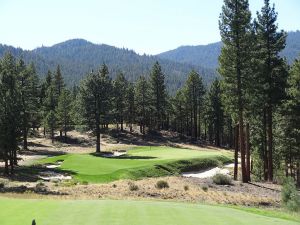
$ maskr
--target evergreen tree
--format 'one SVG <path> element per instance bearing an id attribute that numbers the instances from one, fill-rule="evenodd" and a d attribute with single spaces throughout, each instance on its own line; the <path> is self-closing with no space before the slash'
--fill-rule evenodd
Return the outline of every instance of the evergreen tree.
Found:
<path id="1" fill-rule="evenodd" d="M 39 92 L 38 88 L 39 84 L 39 80 L 37 75 L 33 64 L 31 64 L 27 67 L 22 59 L 20 59 L 17 65 L 18 81 L 18 85 L 20 89 L 21 105 L 21 121 L 22 125 L 23 145 L 23 149 L 27 149 L 27 136 L 29 128 L 34 128 L 38 126 L 39 120 Z"/>
<path id="2" fill-rule="evenodd" d="M 190 117 L 191 130 L 190 133 L 192 137 L 194 140 L 198 138 L 198 126 L 200 126 L 200 121 L 199 122 L 198 119 L 198 115 L 200 114 L 202 101 L 203 101 L 204 90 L 204 86 L 202 82 L 202 80 L 198 73 L 194 72 L 196 71 L 191 71 L 185 85 L 185 97 L 186 99 Z"/>
<path id="3" fill-rule="evenodd" d="M 20 123 L 21 119 L 20 104 L 21 106 L 20 95 L 17 79 L 17 70 L 15 60 L 11 54 L 7 53 L 3 58 L 0 63 L 0 157 L 4 160 L 5 166 L 5 173 L 9 175 L 9 169 L 11 174 L 15 173 L 14 172 L 14 166 L 17 162 L 17 157 L 18 143 L 20 139 L 21 135 L 21 125 Z"/>
<path id="4" fill-rule="evenodd" d="M 110 91 L 112 87 L 111 80 L 108 75 L 109 74 L 107 66 L 104 63 L 98 72 L 93 72 L 86 77 L 81 84 L 80 89 L 80 101 L 83 108 L 83 115 L 82 115 L 90 129 L 92 129 L 96 135 L 97 138 L 96 143 L 96 152 L 100 152 L 100 130 L 101 118 L 103 123 L 106 123 L 105 119 L 109 112 L 110 100 L 111 95 Z"/>
<path id="5" fill-rule="evenodd" d="M 53 144 L 54 140 L 54 136 L 55 130 L 57 127 L 56 105 L 56 99 L 55 88 L 54 84 L 53 84 L 49 86 L 46 93 L 46 97 L 44 103 L 44 124 L 45 128 L 49 130 L 52 142 Z"/>
<path id="6" fill-rule="evenodd" d="M 284 158 L 286 175 L 294 178 L 297 182 L 298 186 L 300 186 L 300 60 L 296 60 L 292 67 L 290 71 L 290 75 L 288 79 L 287 98 L 285 102 L 281 111 L 281 120 L 279 125 L 280 131 L 280 138 L 279 143 L 283 158 Z"/>
<path id="7" fill-rule="evenodd" d="M 137 81 L 135 84 L 135 108 L 137 120 L 140 126 L 140 132 L 145 135 L 145 128 L 148 123 L 149 126 L 149 116 L 151 111 L 150 104 L 151 100 L 150 95 L 150 86 L 144 76 L 141 76 Z"/>
<path id="8" fill-rule="evenodd" d="M 117 129 L 119 124 L 121 125 L 121 131 L 123 131 L 123 126 L 125 114 L 126 101 L 125 100 L 127 93 L 128 86 L 128 82 L 125 78 L 123 74 L 124 73 L 119 73 L 113 83 L 114 91 L 114 112 L 115 110 L 114 116 L 116 117 Z"/>
<path id="9" fill-rule="evenodd" d="M 241 153 L 241 158 L 242 178 L 243 182 L 248 182 L 250 179 L 250 171 L 247 171 L 245 157 L 246 152 L 245 147 L 244 124 L 245 108 L 246 100 L 245 91 L 249 84 L 248 79 L 251 78 L 250 68 L 251 54 L 251 36 L 252 32 L 251 19 L 251 13 L 249 9 L 249 5 L 248 0 L 224 0 L 224 4 L 222 8 L 222 12 L 220 16 L 219 27 L 222 39 L 223 45 L 220 57 L 219 59 L 220 65 L 219 73 L 223 76 L 224 80 L 225 92 L 227 104 L 232 106 L 230 109 L 232 114 L 234 114 L 239 124 L 239 146 Z M 246 157 L 250 157 L 248 153 Z"/>
<path id="10" fill-rule="evenodd" d="M 71 117 L 72 109 L 72 100 L 70 91 L 69 91 L 65 89 L 61 93 L 58 100 L 58 105 L 56 109 L 57 117 L 57 122 L 59 130 L 63 131 L 65 140 L 66 141 L 67 136 L 67 132 L 70 126 L 72 121 Z"/>
<path id="11" fill-rule="evenodd" d="M 126 92 L 125 109 L 125 115 L 126 121 L 129 125 L 130 129 L 130 132 L 132 132 L 132 127 L 135 120 L 135 98 L 134 85 L 131 83 L 129 83 Z"/>
<path id="12" fill-rule="evenodd" d="M 265 156 L 265 165 L 269 181 L 273 181 L 273 153 L 274 149 L 273 132 L 273 114 L 274 108 L 282 101 L 284 94 L 286 75 L 284 61 L 280 58 L 279 53 L 285 48 L 286 36 L 287 34 L 283 31 L 278 32 L 278 27 L 276 23 L 277 17 L 274 5 L 271 8 L 269 0 L 265 0 L 260 13 L 257 13 L 257 20 L 255 21 L 257 49 L 256 56 L 259 71 L 256 80 L 256 86 L 261 86 L 255 89 L 261 92 L 255 95 L 261 95 L 264 101 L 259 103 L 262 105 L 265 112 L 266 121 L 266 146 L 264 154 Z"/>
<path id="13" fill-rule="evenodd" d="M 166 95 L 165 80 L 164 82 L 165 77 L 162 71 L 161 67 L 158 62 L 156 62 L 153 67 L 150 76 L 150 87 L 151 105 L 153 109 L 153 112 L 151 116 L 152 117 L 151 119 L 154 127 L 159 130 L 163 128 L 163 124 L 166 114 L 165 110 L 166 102 Z"/>
<path id="14" fill-rule="evenodd" d="M 65 86 L 63 78 L 61 72 L 60 67 L 58 64 L 56 72 L 54 76 L 55 93 L 57 100 L 58 102 L 58 99 L 62 92 Z"/>
<path id="15" fill-rule="evenodd" d="M 209 109 L 208 113 L 209 117 L 209 123 L 212 123 L 211 127 L 213 128 L 214 140 L 214 144 L 217 146 L 221 146 L 221 139 L 223 135 L 224 119 L 224 114 L 222 101 L 221 97 L 222 93 L 221 90 L 220 81 L 219 80 L 215 80 L 211 86 L 208 94 L 208 98 L 209 102 L 208 101 Z"/>

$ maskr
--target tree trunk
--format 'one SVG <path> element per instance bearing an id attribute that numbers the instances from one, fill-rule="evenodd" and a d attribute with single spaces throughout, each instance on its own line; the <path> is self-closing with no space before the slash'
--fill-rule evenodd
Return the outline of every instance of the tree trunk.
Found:
<path id="1" fill-rule="evenodd" d="M 96 153 L 100 153 L 100 127 L 99 123 L 95 122 L 97 123 L 96 126 Z"/>
<path id="2" fill-rule="evenodd" d="M 60 140 L 62 140 L 62 136 L 63 136 L 62 134 L 62 130 L 58 131 L 60 132 Z"/>
<path id="3" fill-rule="evenodd" d="M 266 128 L 267 124 L 266 113 L 266 109 L 264 109 L 263 112 L 263 150 L 262 148 L 263 152 L 263 156 L 264 170 L 264 180 L 267 181 L 268 179 L 268 159 L 267 142 L 267 130 Z"/>
<path id="4" fill-rule="evenodd" d="M 25 129 L 27 128 L 23 129 L 23 148 L 24 150 L 28 150 L 27 134 L 27 129 Z"/>
<path id="5" fill-rule="evenodd" d="M 249 127 L 249 123 L 247 123 L 246 126 L 246 133 L 245 131 L 246 135 L 246 165 L 247 177 L 248 181 L 251 181 L 251 177 L 250 173 L 251 173 L 250 153 L 250 136 Z"/>
<path id="6" fill-rule="evenodd" d="M 239 126 L 237 126 L 239 125 L 235 126 L 234 133 L 235 134 L 234 139 L 234 145 L 235 149 L 234 156 L 234 180 L 237 180 L 238 178 L 238 159 L 239 143 Z"/>
<path id="7" fill-rule="evenodd" d="M 272 125 L 273 121 L 272 114 L 272 106 L 270 106 L 268 107 L 267 116 L 267 125 L 268 143 L 268 181 L 272 182 L 273 180 L 273 134 Z"/>
<path id="8" fill-rule="evenodd" d="M 51 142 L 54 143 L 54 130 L 55 129 L 51 128 Z"/>
<path id="9" fill-rule="evenodd" d="M 122 117 L 120 122 L 121 126 L 121 131 L 123 131 L 123 119 Z"/>
<path id="10" fill-rule="evenodd" d="M 9 170 L 8 161 L 7 153 L 5 153 L 6 155 L 6 157 L 4 161 L 5 161 L 5 167 L 4 174 L 7 175 L 9 174 Z"/>

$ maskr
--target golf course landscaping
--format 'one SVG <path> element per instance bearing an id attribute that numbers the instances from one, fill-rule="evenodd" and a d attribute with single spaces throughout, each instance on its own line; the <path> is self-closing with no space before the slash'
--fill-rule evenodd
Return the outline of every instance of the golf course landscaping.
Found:
<path id="1" fill-rule="evenodd" d="M 232 155 L 225 151 L 219 151 L 213 150 L 201 151 L 161 146 L 152 147 L 148 146 L 141 147 L 136 147 L 131 150 L 129 150 L 127 154 L 112 158 L 103 156 L 106 154 L 67 154 L 43 159 L 38 162 L 41 164 L 48 164 L 55 163 L 59 161 L 63 163 L 56 169 L 59 171 L 69 172 L 73 177 L 75 179 L 82 182 L 95 183 L 102 183 L 122 179 L 139 179 L 145 177 L 155 177 L 171 175 L 178 175 L 182 172 L 200 170 L 218 166 L 218 165 L 231 162 Z"/>
<path id="2" fill-rule="evenodd" d="M 255 224 L 260 225 L 300 225 L 295 218 L 273 212 L 272 215 L 259 210 L 254 211 L 255 213 L 243 210 L 220 206 L 217 206 L 183 203 L 152 201 L 104 200 L 45 200 L 23 199 L 12 199 L 0 198 L 0 225 L 30 225 L 32 220 L 35 219 L 37 225 L 133 225 L 193 225 L 197 224 L 202 225 L 251 225 Z M 265 214 L 269 216 L 261 215 Z"/>

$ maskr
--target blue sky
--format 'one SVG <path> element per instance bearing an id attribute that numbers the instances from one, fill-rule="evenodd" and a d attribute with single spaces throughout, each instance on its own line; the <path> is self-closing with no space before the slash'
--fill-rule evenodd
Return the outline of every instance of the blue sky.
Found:
<path id="1" fill-rule="evenodd" d="M 224 0 L 0 0 L 0 24 L 1 30 L 0 43 L 7 44 L 26 49 L 32 49 L 41 45 L 48 46 L 73 38 L 82 38 L 98 44 L 103 43 L 119 47 L 124 47 L 132 49 L 141 54 L 155 54 L 172 49 L 182 45 L 195 45 L 212 43 L 220 40 L 218 25 L 218 17 Z M 280 28 L 290 31 L 300 29 L 300 0 L 270 0 L 276 4 L 276 9 L 279 13 L 278 23 Z M 251 9 L 253 13 L 261 8 L 264 0 L 249 0 Z"/>

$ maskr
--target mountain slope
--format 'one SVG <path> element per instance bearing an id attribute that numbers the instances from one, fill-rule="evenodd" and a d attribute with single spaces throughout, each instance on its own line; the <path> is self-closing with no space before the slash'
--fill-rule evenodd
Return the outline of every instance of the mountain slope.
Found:
<path id="1" fill-rule="evenodd" d="M 162 59 L 166 59 L 182 63 L 186 63 L 194 65 L 200 65 L 204 67 L 209 68 L 216 69 L 218 66 L 218 56 L 220 55 L 222 44 L 221 42 L 211 44 L 207 45 L 191 46 L 182 46 L 176 49 L 161 53 L 161 54 L 156 55 Z M 281 52 L 282 56 L 286 57 L 290 65 L 295 59 L 295 58 L 299 57 L 300 51 L 300 31 L 294 32 L 288 32 L 287 43 L 286 48 Z"/>
<path id="2" fill-rule="evenodd" d="M 48 69 L 55 70 L 58 63 L 61 67 L 62 73 L 68 85 L 78 84 L 83 77 L 92 70 L 97 70 L 105 62 L 108 66 L 113 79 L 119 71 L 122 71 L 129 81 L 134 81 L 141 75 L 149 76 L 152 67 L 155 61 L 159 61 L 165 74 L 167 86 L 170 92 L 173 93 L 184 83 L 189 72 L 194 69 L 200 73 L 206 83 L 210 83 L 218 74 L 212 69 L 207 69 L 199 66 L 176 62 L 165 59 L 161 59 L 155 56 L 139 55 L 132 50 L 116 48 L 112 46 L 101 44 L 102 45 L 97 45 L 82 39 L 75 39 L 60 43 L 50 47 L 44 47 L 38 48 L 32 51 L 25 51 L 19 48 L 15 48 L 8 46 L 0 45 L 0 55 L 1 57 L 5 51 L 10 51 L 17 57 L 22 56 L 27 63 L 33 61 L 36 65 L 38 73 L 42 76 L 46 74 Z"/>

